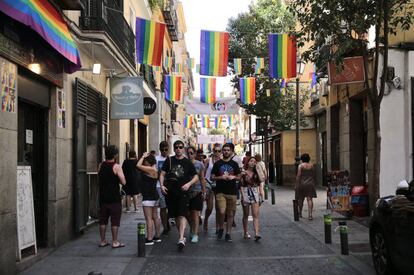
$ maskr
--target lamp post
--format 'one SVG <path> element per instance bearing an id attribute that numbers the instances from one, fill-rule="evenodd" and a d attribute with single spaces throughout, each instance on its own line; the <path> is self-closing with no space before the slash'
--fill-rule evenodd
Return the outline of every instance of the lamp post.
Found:
<path id="1" fill-rule="evenodd" d="M 297 168 L 299 164 L 300 160 L 299 150 L 300 140 L 300 96 L 299 92 L 300 84 L 300 75 L 302 75 L 304 71 L 306 63 L 299 58 L 298 56 L 297 61 L 297 66 L 296 87 L 296 131 L 295 156 L 295 163 L 296 171 L 297 173 Z"/>

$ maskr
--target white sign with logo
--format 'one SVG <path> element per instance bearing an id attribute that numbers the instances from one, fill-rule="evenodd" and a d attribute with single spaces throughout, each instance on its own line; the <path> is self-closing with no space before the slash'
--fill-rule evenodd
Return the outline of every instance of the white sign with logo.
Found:
<path id="1" fill-rule="evenodd" d="M 191 99 L 185 96 L 184 100 L 186 112 L 188 114 L 210 114 L 215 115 L 230 114 L 238 114 L 240 106 L 237 103 L 236 98 L 229 98 L 219 99 L 214 103 L 201 103 L 199 98 Z"/>
<path id="2" fill-rule="evenodd" d="M 143 90 L 143 79 L 140 77 L 124 77 L 122 78 L 113 78 L 110 80 L 111 100 L 111 119 L 139 119 L 144 118 L 144 110 L 143 97 L 144 99 Z"/>
<path id="3" fill-rule="evenodd" d="M 224 135 L 209 135 L 201 136 L 203 135 L 198 135 L 197 138 L 197 143 L 200 144 L 209 144 L 220 143 L 224 143 L 225 139 Z"/>

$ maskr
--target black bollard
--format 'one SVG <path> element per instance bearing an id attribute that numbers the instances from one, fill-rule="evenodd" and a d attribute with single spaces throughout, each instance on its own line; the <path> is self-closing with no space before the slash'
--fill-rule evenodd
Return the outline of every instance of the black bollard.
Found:
<path id="1" fill-rule="evenodd" d="M 294 221 L 299 221 L 298 203 L 298 200 L 294 199 L 293 202 L 293 207 Z"/>
<path id="2" fill-rule="evenodd" d="M 265 200 L 268 200 L 268 186 L 269 185 L 265 184 L 265 189 L 264 187 L 265 191 Z"/>
<path id="3" fill-rule="evenodd" d="M 340 236 L 341 248 L 341 254 L 344 255 L 349 255 L 348 237 L 348 233 L 346 221 L 339 221 Z"/>
<path id="4" fill-rule="evenodd" d="M 325 243 L 327 244 L 331 244 L 332 242 L 332 234 L 331 227 L 332 219 L 330 214 L 326 214 L 324 215 L 324 219 L 325 237 Z"/>
<path id="5" fill-rule="evenodd" d="M 271 201 L 272 205 L 275 205 L 275 192 L 273 188 L 271 190 Z"/>
<path id="6" fill-rule="evenodd" d="M 137 227 L 138 245 L 138 257 L 144 257 L 146 256 L 145 247 L 145 223 L 138 223 Z"/>

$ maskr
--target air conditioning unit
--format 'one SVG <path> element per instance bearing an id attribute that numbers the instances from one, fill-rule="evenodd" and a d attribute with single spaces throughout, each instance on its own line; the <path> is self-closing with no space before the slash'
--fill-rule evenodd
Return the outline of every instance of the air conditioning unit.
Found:
<path id="1" fill-rule="evenodd" d="M 328 96 L 329 91 L 328 80 L 329 79 L 322 78 L 324 79 L 320 79 L 321 95 L 324 96 Z"/>

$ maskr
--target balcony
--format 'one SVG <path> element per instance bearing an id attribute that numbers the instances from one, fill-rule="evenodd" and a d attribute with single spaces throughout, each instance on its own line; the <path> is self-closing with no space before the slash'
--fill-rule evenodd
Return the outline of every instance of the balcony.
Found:
<path id="1" fill-rule="evenodd" d="M 100 0 L 88 0 L 86 7 L 82 12 L 79 21 L 80 28 L 84 31 L 105 32 L 116 45 L 120 52 L 121 52 L 131 65 L 135 67 L 135 37 L 133 32 L 123 15 L 123 14 L 116 1 Z"/>
<path id="2" fill-rule="evenodd" d="M 178 36 L 179 38 L 178 31 L 178 20 L 176 12 L 176 7 L 175 0 L 165 0 L 163 6 L 163 14 L 165 22 L 166 23 L 168 32 L 170 37 L 172 41 L 178 41 Z"/>

